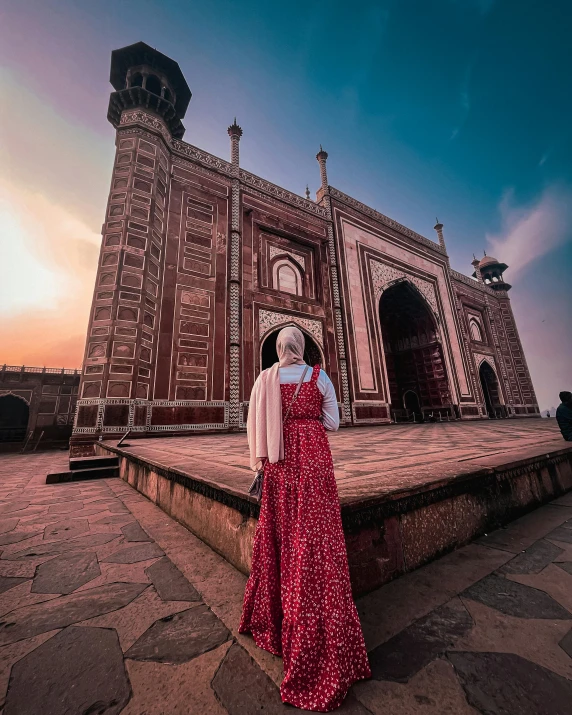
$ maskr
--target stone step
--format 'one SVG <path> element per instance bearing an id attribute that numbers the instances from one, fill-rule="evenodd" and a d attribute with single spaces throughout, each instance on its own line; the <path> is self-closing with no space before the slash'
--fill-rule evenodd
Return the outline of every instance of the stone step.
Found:
<path id="1" fill-rule="evenodd" d="M 118 466 L 119 462 L 117 456 L 91 456 L 87 457 L 70 457 L 69 466 L 71 471 L 94 468 Z"/>
<path id="2" fill-rule="evenodd" d="M 46 478 L 46 484 L 53 484 L 74 481 L 79 481 L 93 479 L 110 478 L 119 477 L 119 467 L 111 465 L 109 466 L 91 467 L 83 469 L 76 469 L 68 471 L 56 473 L 49 473 Z"/>

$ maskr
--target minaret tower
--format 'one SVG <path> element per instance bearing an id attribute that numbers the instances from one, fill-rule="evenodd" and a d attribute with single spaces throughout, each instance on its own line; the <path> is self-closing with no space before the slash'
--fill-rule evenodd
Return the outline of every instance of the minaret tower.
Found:
<path id="1" fill-rule="evenodd" d="M 144 43 L 139 42 L 112 52 L 110 81 L 114 89 L 109 99 L 108 118 L 116 130 L 116 152 L 106 213 L 94 294 L 88 328 L 88 333 L 73 442 L 92 438 L 111 426 L 119 433 L 129 429 L 144 429 L 147 419 L 146 404 L 148 400 L 169 398 L 170 352 L 159 324 L 161 316 L 174 301 L 174 296 L 160 287 L 177 283 L 165 274 L 175 270 L 174 260 L 170 258 L 167 237 L 168 206 L 171 183 L 171 158 L 168 144 L 174 139 L 180 139 L 185 131 L 182 121 L 191 97 L 191 92 L 177 63 Z"/>
<path id="2" fill-rule="evenodd" d="M 497 291 L 506 291 L 510 290 L 512 286 L 505 281 L 503 275 L 504 271 L 508 268 L 508 265 L 499 261 L 495 257 L 485 255 L 481 260 L 477 262 L 473 260 L 473 265 L 475 269 L 473 276 L 491 288 Z"/>

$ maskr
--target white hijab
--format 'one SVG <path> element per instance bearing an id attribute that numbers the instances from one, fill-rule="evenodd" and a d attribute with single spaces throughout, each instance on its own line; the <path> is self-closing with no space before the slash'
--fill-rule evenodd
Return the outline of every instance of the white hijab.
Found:
<path id="1" fill-rule="evenodd" d="M 247 431 L 250 454 L 250 466 L 254 470 L 262 460 L 267 459 L 272 464 L 284 459 L 284 448 L 279 368 L 294 364 L 305 364 L 303 359 L 305 340 L 302 331 L 294 327 L 286 327 L 279 332 L 276 345 L 279 362 L 262 372 L 255 382 L 250 398 L 247 425 Z"/>

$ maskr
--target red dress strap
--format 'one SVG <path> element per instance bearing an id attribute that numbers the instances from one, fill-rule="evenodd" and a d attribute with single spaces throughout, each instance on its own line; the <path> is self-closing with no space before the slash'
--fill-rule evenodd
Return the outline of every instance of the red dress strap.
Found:
<path id="1" fill-rule="evenodd" d="M 311 382 L 317 382 L 320 372 L 321 368 L 320 365 L 315 365 L 313 369 L 312 375 L 311 378 Z"/>

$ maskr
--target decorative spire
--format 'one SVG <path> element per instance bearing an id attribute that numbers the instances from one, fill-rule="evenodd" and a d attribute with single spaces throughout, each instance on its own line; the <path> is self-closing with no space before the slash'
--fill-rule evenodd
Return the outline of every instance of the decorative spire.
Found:
<path id="1" fill-rule="evenodd" d="M 310 200 L 310 191 L 308 185 L 307 183 L 305 191 L 305 195 L 307 200 Z"/>
<path id="2" fill-rule="evenodd" d="M 326 190 L 328 186 L 327 172 L 326 167 L 326 162 L 328 158 L 327 152 L 323 150 L 322 145 L 320 145 L 320 150 L 316 156 L 318 162 L 320 167 L 321 185 L 322 189 Z"/>
<path id="3" fill-rule="evenodd" d="M 443 233 L 443 224 L 439 222 L 438 218 L 436 218 L 436 224 L 434 227 L 434 229 L 437 233 L 439 244 L 442 248 L 446 250 L 446 248 Z"/>
<path id="4" fill-rule="evenodd" d="M 235 136 L 239 138 L 239 140 L 243 133 L 241 127 L 237 124 L 236 120 L 235 116 L 233 124 L 228 127 L 228 133 L 230 137 L 234 137 Z"/>
<path id="5" fill-rule="evenodd" d="M 235 116 L 233 124 L 228 127 L 228 133 L 231 143 L 231 156 L 232 172 L 236 179 L 239 175 L 239 143 L 243 132 L 241 128 L 237 123 Z"/>

